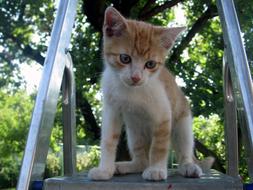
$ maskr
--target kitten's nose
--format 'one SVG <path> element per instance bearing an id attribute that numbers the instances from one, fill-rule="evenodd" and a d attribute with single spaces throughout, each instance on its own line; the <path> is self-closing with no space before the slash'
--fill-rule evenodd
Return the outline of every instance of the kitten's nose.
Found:
<path id="1" fill-rule="evenodd" d="M 131 76 L 131 78 L 134 83 L 138 83 L 140 80 L 141 79 L 139 75 L 135 75 Z"/>

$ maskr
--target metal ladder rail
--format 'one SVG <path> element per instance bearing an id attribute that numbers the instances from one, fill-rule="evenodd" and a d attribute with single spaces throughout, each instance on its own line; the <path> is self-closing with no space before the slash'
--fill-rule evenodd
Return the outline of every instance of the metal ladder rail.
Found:
<path id="1" fill-rule="evenodd" d="M 22 165 L 17 186 L 17 190 L 26 190 L 30 188 L 33 181 L 40 180 L 42 179 L 45 167 L 45 164 L 49 146 L 50 137 L 56 110 L 57 102 L 64 73 L 67 73 L 65 77 L 72 79 L 71 86 L 69 89 L 70 82 L 65 83 L 65 95 L 69 94 L 65 99 L 65 103 L 69 103 L 63 106 L 63 110 L 64 114 L 72 113 L 68 115 L 67 123 L 65 122 L 64 130 L 70 130 L 69 137 L 65 136 L 63 140 L 72 142 L 74 128 L 70 129 L 69 128 L 68 124 L 74 125 L 75 121 L 73 117 L 74 113 L 74 105 L 69 105 L 75 101 L 74 90 L 72 63 L 69 55 L 67 55 L 67 49 L 70 42 L 71 32 L 72 27 L 73 27 L 77 4 L 77 0 L 61 0 L 59 4 L 51 35 L 51 39 L 44 65 L 42 77 L 39 88 L 32 117 L 26 146 L 23 158 Z M 73 143 L 68 147 L 64 146 L 65 151 L 65 160 L 68 158 L 70 162 L 65 167 L 65 173 L 70 174 L 75 171 L 75 158 L 70 156 L 75 155 L 74 150 Z M 68 153 L 70 157 L 66 157 L 67 150 L 71 152 L 71 154 Z"/>
<path id="2" fill-rule="evenodd" d="M 238 177 L 239 173 L 239 167 L 238 169 L 239 164 L 238 145 L 238 132 L 237 113 L 236 102 L 235 98 L 234 91 L 231 74 L 228 64 L 227 58 L 226 55 L 226 50 L 224 50 L 223 63 L 223 80 L 224 84 L 223 85 L 224 103 L 225 115 L 225 127 L 224 131 L 225 133 L 226 151 L 227 163 L 226 165 L 227 169 L 226 173 L 231 176 L 236 177 Z"/>
<path id="3" fill-rule="evenodd" d="M 76 99 L 75 92 L 76 94 L 75 85 L 75 80 L 74 76 L 73 65 L 71 57 L 72 56 L 68 53 L 67 55 L 65 72 L 63 78 L 62 84 L 63 102 L 63 157 L 64 158 L 63 163 L 64 169 L 63 167 L 64 174 L 65 176 L 72 175 L 76 173 L 76 119 L 75 115 L 76 103 Z"/>
<path id="4" fill-rule="evenodd" d="M 227 116 L 225 130 L 227 133 L 226 138 L 229 150 L 227 150 L 229 158 L 228 159 L 228 174 L 234 176 L 238 176 L 238 154 L 237 147 L 238 149 L 237 136 L 237 125 L 232 124 L 232 130 L 236 133 L 232 134 L 228 133 L 231 129 L 228 125 L 234 122 L 240 122 L 240 126 L 242 130 L 244 138 L 246 150 L 248 154 L 248 163 L 249 175 L 253 181 L 253 91 L 252 80 L 244 47 L 242 41 L 240 29 L 234 5 L 233 0 L 217 0 L 218 9 L 221 21 L 222 26 L 225 45 L 225 59 L 226 59 L 224 68 L 225 86 L 225 104 L 227 109 L 225 111 Z M 229 106 L 232 110 L 228 110 Z M 244 110 L 242 115 L 242 110 Z"/>

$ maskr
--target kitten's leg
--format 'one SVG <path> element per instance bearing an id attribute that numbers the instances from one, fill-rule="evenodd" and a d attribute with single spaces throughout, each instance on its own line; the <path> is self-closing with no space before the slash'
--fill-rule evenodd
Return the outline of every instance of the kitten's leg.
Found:
<path id="1" fill-rule="evenodd" d="M 173 128 L 172 131 L 172 144 L 175 151 L 179 166 L 178 170 L 180 174 L 186 177 L 199 177 L 202 175 L 202 171 L 200 167 L 196 164 L 194 163 L 193 159 L 193 155 L 194 139 L 192 129 L 192 119 L 191 114 L 180 119 Z"/>
<path id="2" fill-rule="evenodd" d="M 144 179 L 151 180 L 163 180 L 167 178 L 167 172 L 168 152 L 169 147 L 171 132 L 171 121 L 168 120 L 164 122 L 159 126 L 158 126 L 154 129 L 153 134 L 152 141 L 149 154 L 149 167 L 144 171 L 142 175 Z"/>
<path id="3" fill-rule="evenodd" d="M 147 137 L 145 137 L 145 135 L 141 133 L 141 129 L 142 127 L 135 126 L 131 128 L 128 127 L 126 128 L 127 132 L 128 146 L 130 154 L 132 158 L 132 160 L 130 161 L 116 162 L 116 168 L 115 172 L 118 174 L 136 173 L 141 172 L 147 167 L 148 163 L 148 157 L 147 159 L 148 153 L 149 143 Z"/>
<path id="4" fill-rule="evenodd" d="M 104 106 L 103 116 L 102 120 L 102 124 L 101 145 L 101 157 L 99 165 L 97 168 L 94 168 L 89 171 L 88 176 L 90 179 L 97 180 L 106 180 L 110 179 L 113 175 L 115 171 L 115 162 L 116 150 L 118 142 L 120 135 L 122 123 L 118 114 L 108 106 Z"/>

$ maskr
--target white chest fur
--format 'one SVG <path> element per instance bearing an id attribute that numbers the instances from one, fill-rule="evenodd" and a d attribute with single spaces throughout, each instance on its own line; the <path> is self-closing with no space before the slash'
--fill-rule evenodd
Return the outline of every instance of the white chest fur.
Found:
<path id="1" fill-rule="evenodd" d="M 136 87 L 125 86 L 115 75 L 110 69 L 104 71 L 102 80 L 102 84 L 104 99 L 104 103 L 111 107 L 116 111 L 121 113 L 125 120 L 139 122 L 158 124 L 163 121 L 170 119 L 171 112 L 170 103 L 163 86 L 159 79 L 155 78 L 148 81 L 148 83 L 142 86 Z"/>

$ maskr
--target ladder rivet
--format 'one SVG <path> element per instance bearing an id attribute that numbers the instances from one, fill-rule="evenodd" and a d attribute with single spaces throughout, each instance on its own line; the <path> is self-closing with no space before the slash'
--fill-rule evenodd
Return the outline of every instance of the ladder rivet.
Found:
<path id="1" fill-rule="evenodd" d="M 69 48 L 65 48 L 65 54 L 69 53 L 70 51 L 70 49 Z"/>

